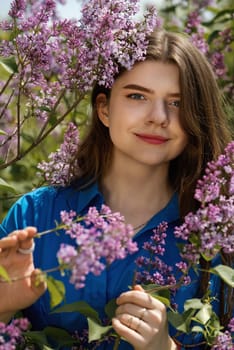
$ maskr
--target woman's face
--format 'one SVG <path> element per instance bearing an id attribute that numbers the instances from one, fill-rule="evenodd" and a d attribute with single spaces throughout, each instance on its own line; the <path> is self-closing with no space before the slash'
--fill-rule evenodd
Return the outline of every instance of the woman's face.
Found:
<path id="1" fill-rule="evenodd" d="M 110 99 L 107 103 L 104 95 L 97 96 L 97 108 L 99 117 L 104 124 L 109 128 L 110 136 L 114 146 L 114 160 L 120 165 L 130 166 L 130 164 L 135 162 L 151 166 L 168 166 L 169 162 L 180 154 L 184 149 L 187 143 L 187 136 L 180 123 L 180 97 L 179 74 L 178 67 L 174 64 L 157 61 L 145 61 L 136 64 L 132 70 L 127 71 L 116 80 L 112 88 Z"/>

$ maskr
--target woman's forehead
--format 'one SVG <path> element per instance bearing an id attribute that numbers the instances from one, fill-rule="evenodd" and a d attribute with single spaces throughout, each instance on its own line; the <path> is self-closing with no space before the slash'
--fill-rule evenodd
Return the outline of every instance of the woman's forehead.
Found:
<path id="1" fill-rule="evenodd" d="M 176 64 L 172 63 L 165 63 L 161 61 L 157 61 L 147 60 L 148 61 L 139 62 L 133 66 L 131 70 L 126 71 L 117 79 L 113 85 L 113 88 L 117 87 L 118 88 L 128 86 L 128 84 L 135 85 L 145 86 L 149 88 L 154 90 L 156 86 L 164 82 L 173 86 L 178 90 L 179 88 L 179 69 Z"/>

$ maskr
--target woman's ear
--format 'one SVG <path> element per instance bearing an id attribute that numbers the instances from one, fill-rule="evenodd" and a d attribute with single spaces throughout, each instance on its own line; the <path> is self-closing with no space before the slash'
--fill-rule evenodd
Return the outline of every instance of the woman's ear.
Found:
<path id="1" fill-rule="evenodd" d="M 108 101 L 107 96 L 103 93 L 101 93 L 97 95 L 96 100 L 96 106 L 97 114 L 102 123 L 107 127 L 109 127 L 108 110 Z"/>

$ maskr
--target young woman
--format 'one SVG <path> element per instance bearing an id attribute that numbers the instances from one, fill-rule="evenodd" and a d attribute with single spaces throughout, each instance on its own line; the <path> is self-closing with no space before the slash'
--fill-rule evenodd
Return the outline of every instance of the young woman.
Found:
<path id="1" fill-rule="evenodd" d="M 150 37 L 146 60 L 135 64 L 131 71 L 121 71 L 110 90 L 96 85 L 92 96 L 93 112 L 91 127 L 78 152 L 78 159 L 81 175 L 74 184 L 65 188 L 46 187 L 38 189 L 24 196 L 14 205 L 0 227 L 0 234 L 5 237 L 0 242 L 0 264 L 6 268 L 10 276 L 31 276 L 10 284 L 0 283 L 0 320 L 8 322 L 17 310 L 24 310 L 24 314 L 31 321 L 33 329 L 40 330 L 47 326 L 54 326 L 64 328 L 71 332 L 87 328 L 86 319 L 77 313 L 51 314 L 48 295 L 44 281 L 36 286 L 34 282 L 37 274 L 37 268 L 44 270 L 57 265 L 56 254 L 61 242 L 70 242 L 69 237 L 50 235 L 35 241 L 35 252 L 30 253 L 35 233 L 54 227 L 55 221 L 59 221 L 61 210 L 74 210 L 82 215 L 92 206 L 99 208 L 104 202 L 114 211 L 119 211 L 134 228 L 135 232 L 134 240 L 138 243 L 139 251 L 123 260 L 116 261 L 98 277 L 90 275 L 83 289 L 75 290 L 66 277 L 61 277 L 59 273 L 54 273 L 54 277 L 63 281 L 67 289 L 66 303 L 85 300 L 104 317 L 104 308 L 107 302 L 116 297 L 118 306 L 112 324 L 117 333 L 126 340 L 121 342 L 119 349 L 152 350 L 170 350 L 178 347 L 174 338 L 175 330 L 168 328 L 165 306 L 159 301 L 151 297 L 138 286 L 129 291 L 135 269 L 136 256 L 144 255 L 143 245 L 150 237 L 154 228 L 163 221 L 168 222 L 165 262 L 172 266 L 179 261 L 179 253 L 173 233 L 174 228 L 188 211 L 196 208 L 196 203 L 193 197 L 196 182 L 202 175 L 207 162 L 220 154 L 230 139 L 220 95 L 211 69 L 205 58 L 183 35 L 157 30 Z M 178 290 L 174 299 L 181 310 L 185 300 L 194 297 L 200 293 L 199 286 L 207 283 L 206 276 L 202 276 L 203 282 L 196 276 L 192 276 L 193 283 Z M 191 335 L 180 338 L 184 348 L 205 349 L 204 345 L 196 345 L 200 341 Z M 219 306 L 219 313 L 223 323 L 230 315 L 230 311 Z M 221 295 L 218 285 L 213 283 L 213 295 Z M 101 344 L 100 349 L 113 349 L 113 344 Z"/>

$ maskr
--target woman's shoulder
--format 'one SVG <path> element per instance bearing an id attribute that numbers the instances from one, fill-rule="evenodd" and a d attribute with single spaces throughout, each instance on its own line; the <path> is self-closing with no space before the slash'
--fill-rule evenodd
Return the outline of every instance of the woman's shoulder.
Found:
<path id="1" fill-rule="evenodd" d="M 72 190 L 70 186 L 66 187 L 52 186 L 44 186 L 35 189 L 24 194 L 16 201 L 16 204 L 20 204 L 21 205 L 26 202 L 28 202 L 31 204 L 36 203 L 34 204 L 39 204 L 39 203 L 43 204 L 45 202 L 48 204 L 52 201 L 59 198 L 60 197 L 66 197 L 71 191 Z"/>
<path id="2" fill-rule="evenodd" d="M 42 226 L 42 224 L 46 226 L 46 224 L 59 218 L 59 214 L 61 210 L 69 210 L 71 205 L 76 202 L 79 191 L 74 189 L 70 186 L 66 187 L 44 186 L 33 190 L 21 196 L 12 206 L 9 210 L 1 225 L 0 230 L 7 232 L 11 232 L 12 230 L 28 226 Z"/>

